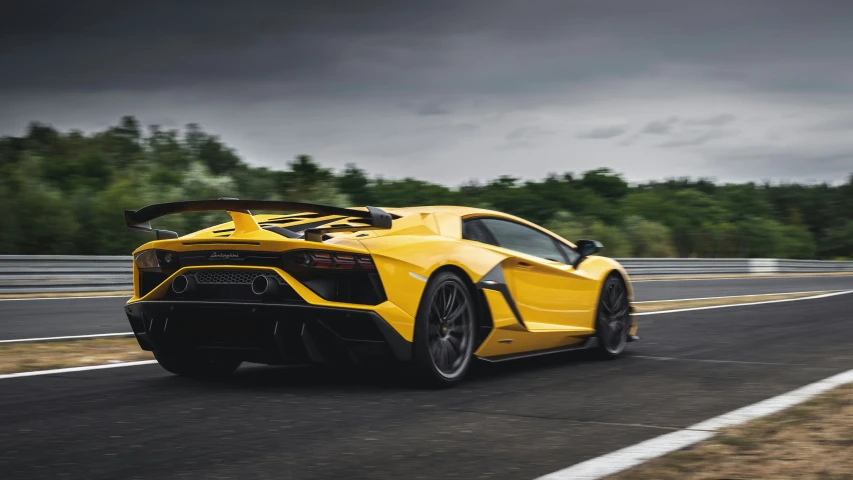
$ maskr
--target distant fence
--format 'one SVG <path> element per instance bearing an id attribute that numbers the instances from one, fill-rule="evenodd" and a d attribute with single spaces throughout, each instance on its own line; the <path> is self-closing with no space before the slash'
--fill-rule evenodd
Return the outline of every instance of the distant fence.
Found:
<path id="1" fill-rule="evenodd" d="M 131 256 L 74 256 L 0 255 L 0 294 L 30 293 L 132 291 L 132 273 Z M 694 258 L 623 258 L 618 260 L 632 277 L 665 277 L 689 275 L 735 275 L 781 273 L 820 273 L 853 272 L 853 261 L 823 261 L 813 260 Z"/>
<path id="2" fill-rule="evenodd" d="M 655 276 L 704 275 L 791 273 L 820 273 L 853 272 L 853 261 L 790 260 L 784 259 L 765 259 L 759 258 L 749 259 L 727 258 L 622 258 L 617 260 L 621 263 L 631 276 Z"/>

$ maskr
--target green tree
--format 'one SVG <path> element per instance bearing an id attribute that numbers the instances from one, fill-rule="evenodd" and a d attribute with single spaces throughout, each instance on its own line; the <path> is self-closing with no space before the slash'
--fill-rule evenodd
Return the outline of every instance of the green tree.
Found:
<path id="1" fill-rule="evenodd" d="M 351 199 L 356 205 L 372 205 L 376 203 L 371 191 L 370 180 L 364 171 L 354 164 L 350 163 L 346 167 L 342 175 L 337 178 L 337 186 L 340 191 Z"/>
<path id="2" fill-rule="evenodd" d="M 853 259 L 853 220 L 847 219 L 827 229 L 825 235 L 825 240 L 819 251 L 820 255 L 826 258 Z"/>
<path id="3" fill-rule="evenodd" d="M 608 168 L 598 168 L 600 169 L 591 170 L 584 173 L 580 181 L 580 186 L 590 189 L 605 199 L 614 200 L 624 197 L 628 193 L 629 189 L 627 182 L 624 181 L 621 176 L 615 173 Z"/>
<path id="4" fill-rule="evenodd" d="M 544 226 L 544 227 L 571 242 L 575 243 L 579 240 L 588 237 L 588 230 L 583 222 L 571 213 L 563 210 L 556 213 Z"/>
<path id="5" fill-rule="evenodd" d="M 196 124 L 189 124 L 181 131 L 163 129 L 155 125 L 144 128 L 134 116 L 124 116 L 113 126 L 91 134 L 75 131 L 61 132 L 47 124 L 32 121 L 23 137 L 0 137 L 0 207 L 5 212 L 0 230 L 0 253 L 54 253 L 125 254 L 145 239 L 125 228 L 122 210 L 165 201 L 226 196 L 251 199 L 297 200 L 343 206 L 370 205 L 393 207 L 420 205 L 465 205 L 502 211 L 544 225 L 570 241 L 591 237 L 605 243 L 604 253 L 614 256 L 665 256 L 817 258 L 853 258 L 853 175 L 842 185 L 766 184 L 717 184 L 707 179 L 674 178 L 631 185 L 609 168 L 596 168 L 580 173 L 551 173 L 539 181 L 504 176 L 470 181 L 457 187 L 441 185 L 414 178 L 388 179 L 371 175 L 351 163 L 338 175 L 307 155 L 298 155 L 283 169 L 253 166 L 242 161 L 234 150 Z M 229 220 L 222 211 L 198 214 L 169 216 L 155 221 L 155 226 L 184 233 Z"/>
<path id="6" fill-rule="evenodd" d="M 675 256 L 676 252 L 673 242 L 671 233 L 668 227 L 660 223 L 650 221 L 638 216 L 633 216 L 626 219 L 625 226 L 625 233 L 632 247 L 633 255 L 637 257 L 662 258 L 671 257 Z"/>
<path id="7" fill-rule="evenodd" d="M 618 258 L 625 258 L 633 256 L 633 249 L 630 240 L 624 231 L 617 226 L 607 225 L 600 221 L 595 221 L 589 228 L 589 235 L 590 239 L 598 240 L 603 244 L 602 255 Z"/>

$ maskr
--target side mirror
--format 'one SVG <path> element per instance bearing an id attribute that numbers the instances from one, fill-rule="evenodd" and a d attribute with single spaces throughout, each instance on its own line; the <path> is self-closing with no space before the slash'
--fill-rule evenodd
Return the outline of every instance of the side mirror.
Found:
<path id="1" fill-rule="evenodd" d="M 593 255 L 601 250 L 603 246 L 599 241 L 593 240 L 579 240 L 576 244 L 576 250 L 580 256 L 580 257 L 576 263 L 579 264 L 582 260 L 591 255 Z"/>

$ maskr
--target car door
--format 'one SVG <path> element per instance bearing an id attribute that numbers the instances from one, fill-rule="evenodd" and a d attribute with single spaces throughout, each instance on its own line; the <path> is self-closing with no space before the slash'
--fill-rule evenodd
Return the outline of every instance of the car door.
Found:
<path id="1" fill-rule="evenodd" d="M 531 330 L 574 329 L 592 329 L 591 303 L 589 292 L 595 281 L 569 265 L 576 257 L 576 252 L 545 233 L 522 224 L 498 218 L 481 218 L 482 225 L 486 228 L 498 246 L 512 252 L 512 256 L 504 265 L 509 289 L 526 326 Z"/>

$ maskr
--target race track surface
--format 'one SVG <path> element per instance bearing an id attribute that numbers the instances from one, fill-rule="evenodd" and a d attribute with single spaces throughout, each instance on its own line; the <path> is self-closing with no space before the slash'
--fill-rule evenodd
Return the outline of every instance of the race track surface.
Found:
<path id="1" fill-rule="evenodd" d="M 0 340 L 27 338 L 36 338 L 60 336 L 129 332 L 130 328 L 124 310 L 124 306 L 129 297 L 105 298 L 70 298 L 0 301 Z"/>
<path id="2" fill-rule="evenodd" d="M 634 283 L 636 301 L 646 301 L 710 297 L 799 292 L 808 291 L 853 290 L 853 275 L 843 276 L 782 277 L 737 278 L 698 280 L 666 280 L 640 281 Z"/>
<path id="3" fill-rule="evenodd" d="M 0 301 L 0 340 L 125 332 L 130 330 L 122 308 L 128 297 L 116 298 L 91 298 L 12 301 Z M 634 284 L 637 301 L 642 301 L 789 292 L 835 290 L 853 290 L 853 276 L 821 277 L 731 279 L 701 280 L 670 280 L 639 282 Z"/>
<path id="4" fill-rule="evenodd" d="M 587 354 L 561 355 L 478 368 L 463 387 L 441 391 L 421 390 L 398 378 L 376 375 L 354 375 L 309 369 L 243 368 L 227 383 L 190 381 L 169 375 L 157 365 L 0 380 L 0 470 L 4 479 L 76 478 L 95 479 L 250 478 L 254 479 L 329 478 L 532 478 L 793 389 L 853 367 L 852 294 L 829 298 L 638 317 L 642 341 L 630 345 L 627 356 L 611 361 L 595 360 Z"/>

